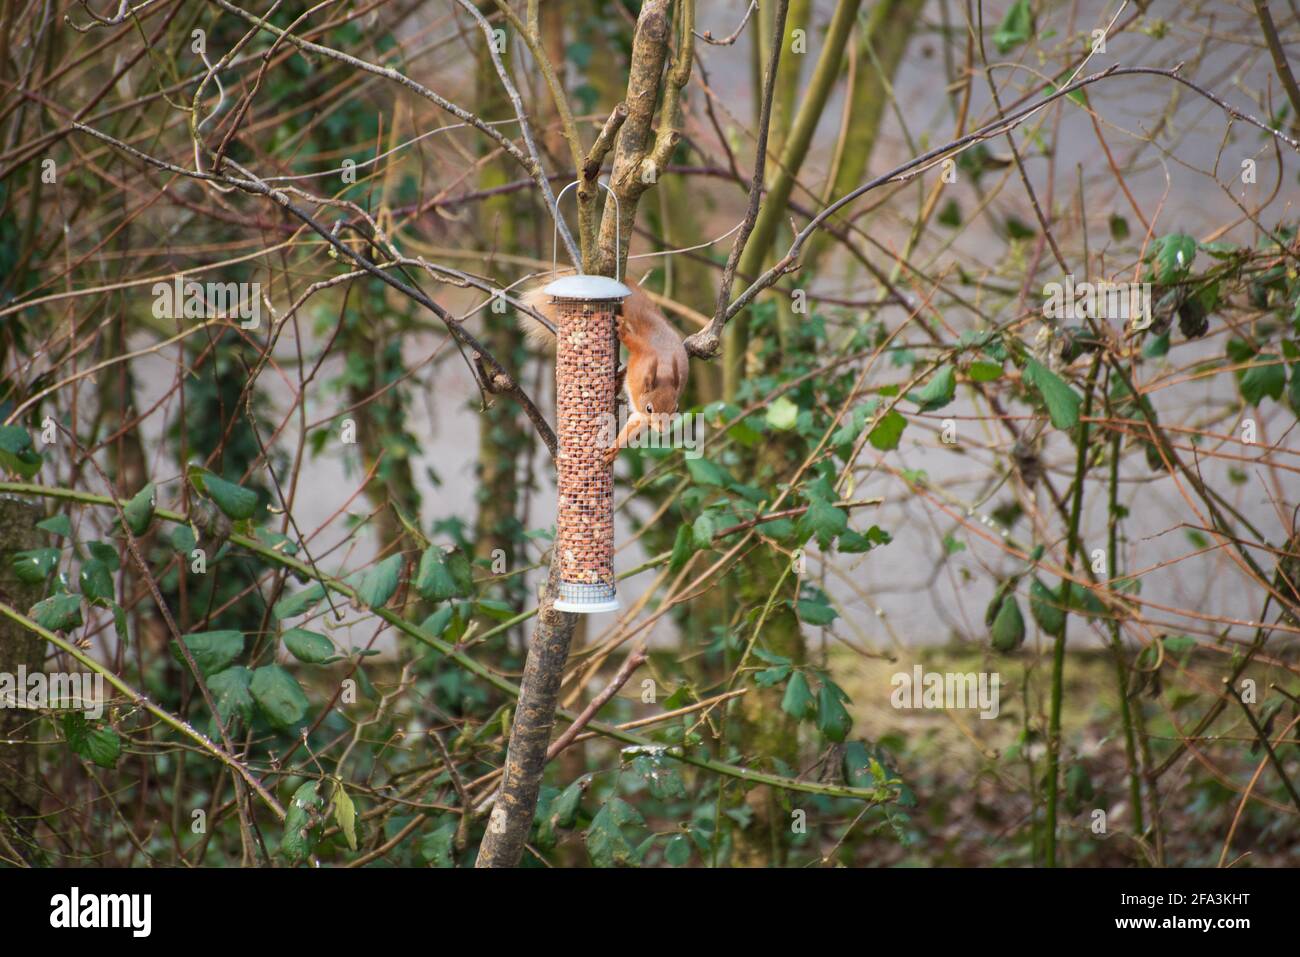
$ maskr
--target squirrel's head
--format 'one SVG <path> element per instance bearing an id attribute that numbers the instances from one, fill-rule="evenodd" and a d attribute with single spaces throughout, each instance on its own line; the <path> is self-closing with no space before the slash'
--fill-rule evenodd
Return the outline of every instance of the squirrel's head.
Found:
<path id="1" fill-rule="evenodd" d="M 676 366 L 671 363 L 658 363 L 646 372 L 638 399 L 640 406 L 636 411 L 649 417 L 652 428 L 658 431 L 661 423 L 665 421 L 661 416 L 670 415 L 677 412 L 682 383 Z"/>

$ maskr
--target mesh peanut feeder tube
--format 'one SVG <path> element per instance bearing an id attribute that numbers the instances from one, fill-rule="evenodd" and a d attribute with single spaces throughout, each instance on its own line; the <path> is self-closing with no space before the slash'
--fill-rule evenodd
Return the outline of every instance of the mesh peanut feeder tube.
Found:
<path id="1" fill-rule="evenodd" d="M 615 319 L 621 303 L 631 292 L 622 282 L 602 276 L 574 275 L 555 280 L 543 290 L 556 306 L 557 378 L 558 496 L 555 545 L 560 564 L 559 589 L 555 609 L 586 614 L 618 610 L 613 564 L 614 546 L 613 466 L 604 457 L 615 436 L 608 424 L 614 421 L 619 349 Z"/>

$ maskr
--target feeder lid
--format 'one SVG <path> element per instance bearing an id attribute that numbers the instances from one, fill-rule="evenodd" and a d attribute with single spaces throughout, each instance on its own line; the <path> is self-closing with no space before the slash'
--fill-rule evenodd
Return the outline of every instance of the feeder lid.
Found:
<path id="1" fill-rule="evenodd" d="M 598 301 L 621 300 L 631 295 L 631 290 L 621 282 L 605 276 L 578 274 L 561 277 L 544 287 L 543 293 L 556 299 Z"/>

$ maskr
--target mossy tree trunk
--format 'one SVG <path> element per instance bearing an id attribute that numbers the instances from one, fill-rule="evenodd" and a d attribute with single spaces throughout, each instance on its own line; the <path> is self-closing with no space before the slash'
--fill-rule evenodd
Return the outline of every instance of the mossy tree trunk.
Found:
<path id="1" fill-rule="evenodd" d="M 37 712 L 6 706 L 0 708 L 0 839 L 0 853 L 6 857 L 14 852 L 28 859 L 31 846 L 31 822 L 38 813 L 37 748 L 25 742 L 34 736 Z M 13 554 L 43 545 L 36 523 L 42 518 L 41 508 L 25 500 L 3 495 L 0 499 L 0 600 L 24 612 L 41 598 L 42 585 L 22 583 L 16 576 L 13 565 Z M 16 676 L 20 669 L 32 674 L 43 670 L 44 644 L 40 637 L 8 619 L 0 619 L 0 672 Z"/>

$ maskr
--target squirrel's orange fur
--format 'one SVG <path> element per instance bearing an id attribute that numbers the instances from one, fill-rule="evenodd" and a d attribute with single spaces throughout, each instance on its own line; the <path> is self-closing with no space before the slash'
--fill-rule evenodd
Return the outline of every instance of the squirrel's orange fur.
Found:
<path id="1" fill-rule="evenodd" d="M 614 445 L 606 454 L 611 461 L 622 447 L 647 427 L 656 429 L 667 420 L 660 416 L 676 413 L 685 386 L 688 369 L 688 357 L 680 336 L 646 293 L 634 282 L 629 280 L 625 282 L 633 293 L 623 301 L 617 325 L 619 339 L 629 354 L 623 383 L 629 406 L 629 416 Z M 534 317 L 520 311 L 520 323 L 527 337 L 533 342 L 551 348 L 554 344 L 554 333 Z M 524 294 L 523 303 L 557 325 L 557 307 L 539 286 Z"/>

